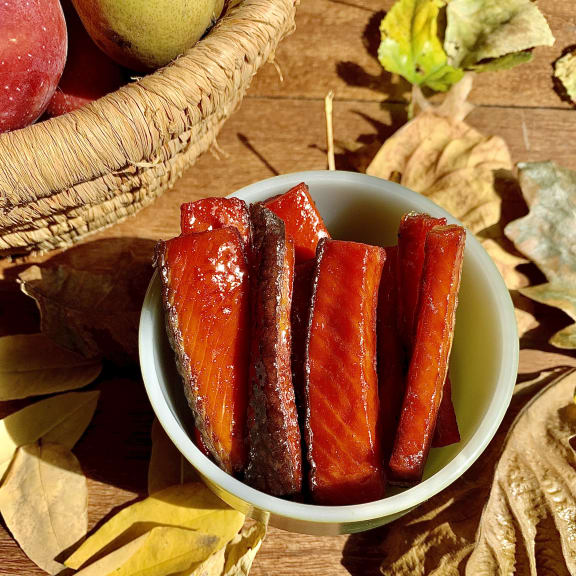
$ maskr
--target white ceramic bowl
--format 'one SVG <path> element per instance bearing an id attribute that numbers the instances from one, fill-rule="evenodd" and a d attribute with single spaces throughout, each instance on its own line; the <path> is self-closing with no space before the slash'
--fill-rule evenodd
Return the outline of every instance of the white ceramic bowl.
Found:
<path id="1" fill-rule="evenodd" d="M 145 298 L 141 315 L 139 341 L 142 374 L 152 406 L 162 426 L 183 455 L 191 462 L 211 489 L 230 505 L 255 518 L 268 521 L 276 527 L 298 532 L 329 535 L 362 531 L 387 523 L 401 516 L 439 492 L 460 477 L 481 454 L 496 432 L 509 405 L 516 379 L 518 358 L 518 339 L 512 302 L 502 279 L 490 258 L 473 236 L 468 234 L 450 370 L 453 388 L 453 398 L 462 438 L 460 443 L 449 447 L 431 450 L 423 480 L 419 485 L 405 490 L 390 490 L 387 498 L 367 504 L 329 507 L 291 502 L 257 491 L 222 471 L 196 448 L 189 434 L 191 417 L 165 333 L 159 276 L 154 275 Z M 449 223 L 459 223 L 441 208 L 422 196 L 391 182 L 357 173 L 320 171 L 312 171 L 284 175 L 258 182 L 231 195 L 252 203 L 282 193 L 303 180 L 309 185 L 311 194 L 333 237 L 384 245 L 396 244 L 397 228 L 403 213 L 413 210 L 446 217 Z"/>

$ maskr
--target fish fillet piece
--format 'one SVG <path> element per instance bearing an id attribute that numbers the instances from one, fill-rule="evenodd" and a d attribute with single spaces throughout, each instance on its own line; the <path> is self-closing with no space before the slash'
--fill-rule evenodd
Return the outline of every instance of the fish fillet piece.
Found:
<path id="1" fill-rule="evenodd" d="M 195 424 L 207 449 L 218 464 L 229 473 L 239 473 L 244 469 L 246 462 L 245 434 L 248 386 L 249 330 L 250 291 L 248 267 L 241 238 L 236 228 L 224 228 L 179 237 L 157 243 L 155 263 L 161 274 L 167 332 L 176 357 L 177 366 L 183 380 L 186 397 L 194 415 Z"/>
<path id="2" fill-rule="evenodd" d="M 383 497 L 385 486 L 381 449 L 381 438 L 378 426 L 379 412 L 378 385 L 376 369 L 376 323 L 378 291 L 385 255 L 383 248 L 358 243 L 333 240 L 321 240 L 313 282 L 313 296 L 307 343 L 305 373 L 306 426 L 305 431 L 310 472 L 309 484 L 313 500 L 318 504 L 344 505 L 372 501 Z"/>

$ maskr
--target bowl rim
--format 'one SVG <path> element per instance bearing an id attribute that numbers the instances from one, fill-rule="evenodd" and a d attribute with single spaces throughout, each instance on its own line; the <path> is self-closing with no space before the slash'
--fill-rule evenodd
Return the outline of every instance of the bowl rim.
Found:
<path id="1" fill-rule="evenodd" d="M 407 512 L 437 494 L 461 476 L 478 458 L 492 439 L 500 425 L 511 401 L 518 369 L 519 343 L 513 304 L 510 295 L 498 270 L 490 257 L 472 234 L 467 232 L 466 251 L 482 270 L 493 295 L 502 336 L 502 355 L 495 390 L 482 421 L 461 451 L 446 465 L 421 483 L 402 492 L 369 503 L 341 506 L 325 506 L 293 502 L 269 495 L 253 488 L 226 473 L 201 453 L 181 426 L 166 401 L 155 368 L 155 347 L 151 331 L 154 310 L 158 303 L 155 297 L 159 290 L 159 276 L 156 270 L 151 280 L 143 303 L 139 329 L 139 349 L 141 369 L 145 387 L 154 411 L 160 423 L 177 448 L 204 477 L 228 493 L 248 503 L 256 509 L 266 510 L 270 514 L 304 522 L 349 524 L 369 521 Z M 242 198 L 248 202 L 252 201 L 273 184 L 289 187 L 303 181 L 307 183 L 334 181 L 353 183 L 361 187 L 374 189 L 396 198 L 408 195 L 418 199 L 423 210 L 437 217 L 445 216 L 449 223 L 463 224 L 427 198 L 398 184 L 361 173 L 338 171 L 315 170 L 298 172 L 268 178 L 242 188 L 228 196 Z"/>

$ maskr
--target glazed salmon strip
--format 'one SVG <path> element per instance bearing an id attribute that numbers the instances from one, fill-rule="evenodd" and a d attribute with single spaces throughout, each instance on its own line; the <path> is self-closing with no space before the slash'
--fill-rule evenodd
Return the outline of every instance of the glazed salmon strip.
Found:
<path id="1" fill-rule="evenodd" d="M 424 259 L 424 250 L 427 234 L 434 226 L 447 224 L 445 218 L 434 218 L 426 214 L 408 213 L 402 218 L 399 229 L 398 247 L 400 260 L 399 265 L 399 281 L 401 298 L 399 303 L 400 321 L 404 344 L 409 358 L 412 352 L 418 302 L 421 283 Z M 445 446 L 461 441 L 455 412 L 451 396 L 451 383 L 447 375 L 433 440 L 433 446 Z"/>
<path id="2" fill-rule="evenodd" d="M 245 430 L 248 379 L 250 290 L 248 268 L 242 240 L 236 228 L 223 228 L 179 237 L 157 244 L 155 264 L 160 271 L 168 337 L 175 353 L 177 366 L 183 380 L 186 397 L 194 415 L 195 424 L 206 448 L 218 464 L 229 473 L 240 473 L 246 465 Z"/>
<path id="3" fill-rule="evenodd" d="M 290 322 L 294 269 L 294 243 L 287 238 L 284 222 L 262 204 L 253 204 L 250 209 L 254 237 L 252 273 L 252 340 L 251 353 L 248 422 L 249 434 L 249 459 L 245 480 L 254 487 L 273 495 L 291 497 L 300 494 L 302 487 L 302 455 L 301 438 L 291 371 L 291 326 Z"/>
<path id="4" fill-rule="evenodd" d="M 266 200 L 264 204 L 284 222 L 288 236 L 294 240 L 296 260 L 297 263 L 315 258 L 317 245 L 321 238 L 329 238 L 330 236 L 322 219 L 309 193 L 308 185 L 301 183 L 285 193 Z"/>
<path id="5" fill-rule="evenodd" d="M 181 234 L 188 234 L 228 227 L 233 227 L 237 229 L 245 245 L 250 247 L 251 241 L 251 233 L 249 212 L 246 203 L 242 200 L 235 198 L 216 198 L 210 197 L 181 205 Z"/>
<path id="6" fill-rule="evenodd" d="M 378 425 L 379 409 L 376 364 L 376 314 L 378 291 L 385 255 L 382 248 L 351 242 L 332 240 L 321 240 L 318 250 L 317 263 L 313 281 L 313 295 L 307 342 L 305 370 L 306 436 L 308 461 L 310 469 L 310 492 L 315 503 L 342 505 L 373 501 L 383 496 L 385 487 Z"/>
<path id="7" fill-rule="evenodd" d="M 395 481 L 410 484 L 421 480 L 433 436 L 446 378 L 454 330 L 455 315 L 462 265 L 465 240 L 464 228 L 453 226 L 435 226 L 430 230 L 426 238 L 424 262 L 420 292 L 415 336 L 400 420 L 389 465 L 391 475 Z"/>

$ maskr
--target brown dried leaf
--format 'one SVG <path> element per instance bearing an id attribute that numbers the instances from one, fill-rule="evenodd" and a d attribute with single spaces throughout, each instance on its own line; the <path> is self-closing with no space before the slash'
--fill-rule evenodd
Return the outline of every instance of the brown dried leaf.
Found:
<path id="1" fill-rule="evenodd" d="M 505 232 L 519 250 L 534 262 L 546 276 L 548 283 L 542 285 L 520 289 L 521 293 L 530 298 L 547 305 L 558 307 L 576 321 L 576 254 L 574 250 L 576 243 L 576 172 L 558 166 L 551 162 L 519 164 L 520 182 L 525 199 L 530 209 L 528 215 L 509 224 L 506 228 Z M 560 348 L 572 349 L 576 348 L 576 322 L 553 336 L 550 343 Z"/>
<path id="2" fill-rule="evenodd" d="M 95 380 L 101 371 L 101 362 L 96 359 L 87 359 L 69 350 L 64 349 L 42 334 L 25 334 L 21 335 L 5 336 L 0 338 L 0 401 L 19 399 L 31 396 L 51 394 L 81 388 Z"/>
<path id="3" fill-rule="evenodd" d="M 182 455 L 169 438 L 160 424 L 157 419 L 153 420 L 151 436 L 152 444 L 148 473 L 148 493 L 152 494 L 159 491 L 174 485 L 185 484 L 201 480 L 193 467 Z"/>
<path id="4" fill-rule="evenodd" d="M 394 172 L 401 173 L 401 184 L 430 198 L 458 218 L 474 233 L 478 233 L 499 222 L 501 200 L 494 187 L 494 170 L 512 168 L 510 153 L 503 139 L 493 136 L 485 136 L 463 121 L 470 108 L 466 99 L 471 88 L 471 75 L 454 87 L 442 105 L 434 107 L 419 97 L 418 103 L 422 111 L 385 142 L 365 172 L 388 180 Z"/>
<path id="5" fill-rule="evenodd" d="M 466 567 L 469 574 L 519 573 L 532 575 L 570 573 L 576 573 L 576 539 L 573 534 L 576 523 L 576 482 L 575 455 L 569 440 L 576 432 L 576 406 L 572 403 L 576 379 L 573 374 L 554 386 L 546 389 L 531 401 L 514 424 L 497 467 L 489 499 L 480 523 L 478 540 Z"/>
<path id="6" fill-rule="evenodd" d="M 563 368 L 536 375 L 533 381 L 523 383 L 518 389 L 503 425 L 483 455 L 462 478 L 438 495 L 386 529 L 386 537 L 380 548 L 385 559 L 380 569 L 384 576 L 401 576 L 511 574 L 561 574 L 576 573 L 576 541 L 573 528 L 576 524 L 576 459 L 569 440 L 576 432 L 576 406 L 573 401 L 576 378 L 576 370 Z M 530 400 L 528 392 L 539 386 L 542 391 Z"/>
<path id="7" fill-rule="evenodd" d="M 63 347 L 76 351 L 86 357 L 105 356 L 120 363 L 137 360 L 137 337 L 139 316 L 143 299 L 152 272 L 151 261 L 154 242 L 115 238 L 108 241 L 100 241 L 83 244 L 56 256 L 40 266 L 32 266 L 19 275 L 22 291 L 36 300 L 41 313 L 42 332 Z"/>
<path id="8" fill-rule="evenodd" d="M 55 574 L 66 568 L 56 560 L 57 556 L 80 540 L 86 534 L 88 525 L 87 504 L 87 483 L 78 460 L 66 447 L 56 444 L 36 443 L 19 448 L 8 474 L 0 489 L 0 511 L 8 528 L 27 556 L 41 568 L 51 574 Z"/>
<path id="9" fill-rule="evenodd" d="M 502 204 L 501 191 L 497 189 L 497 184 L 503 185 L 508 177 L 504 178 L 502 171 L 511 169 L 512 165 L 508 147 L 501 137 L 485 136 L 463 121 L 472 108 L 467 98 L 472 86 L 472 75 L 469 74 L 451 89 L 440 106 L 433 106 L 417 89 L 414 93 L 415 103 L 420 113 L 385 142 L 366 170 L 368 174 L 391 180 L 400 173 L 399 183 L 428 197 L 464 223 L 469 230 L 481 236 L 480 240 L 491 256 L 502 274 L 509 290 L 527 286 L 526 278 L 516 270 L 516 266 L 526 261 L 506 251 L 502 241 Z M 523 334 L 537 324 L 532 315 L 520 309 L 517 314 L 519 332 Z"/>

